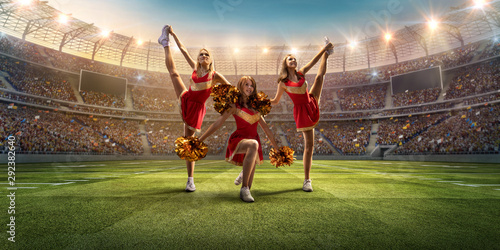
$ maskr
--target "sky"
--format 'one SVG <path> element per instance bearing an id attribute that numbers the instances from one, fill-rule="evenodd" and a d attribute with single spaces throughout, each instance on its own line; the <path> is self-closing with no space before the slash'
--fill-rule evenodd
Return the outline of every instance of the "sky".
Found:
<path id="1" fill-rule="evenodd" d="M 426 17 L 443 15 L 452 8 L 473 0 L 349 0 L 345 1 L 329 0 L 283 0 L 279 1 L 265 0 L 102 0 L 48 0 L 49 5 L 59 10 L 87 23 L 91 23 L 104 30 L 112 30 L 117 33 L 146 41 L 156 41 L 160 34 L 162 26 L 169 23 L 186 47 L 212 46 L 272 46 L 276 45 L 301 46 L 312 44 L 322 44 L 324 36 L 328 36 L 333 43 L 341 43 L 380 35 L 385 30 L 397 30 L 421 22 L 425 22 Z"/>

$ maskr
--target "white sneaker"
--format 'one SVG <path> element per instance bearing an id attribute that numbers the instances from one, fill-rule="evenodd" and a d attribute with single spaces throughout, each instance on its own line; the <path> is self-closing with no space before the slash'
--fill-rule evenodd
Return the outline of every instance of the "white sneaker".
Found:
<path id="1" fill-rule="evenodd" d="M 326 51 L 328 54 L 328 55 L 332 55 L 334 52 L 333 48 L 331 49 L 330 49 Z M 325 36 L 324 38 L 325 40 L 325 44 L 326 46 L 329 42 L 330 44 L 330 42 L 329 38 Z"/>
<path id="2" fill-rule="evenodd" d="M 243 171 L 242 170 L 236 179 L 235 178 L 234 184 L 236 185 L 240 185 L 242 182 L 243 175 Z"/>
<path id="3" fill-rule="evenodd" d="M 303 191 L 308 192 L 312 192 L 313 190 L 311 183 L 313 181 L 309 179 L 307 180 L 305 180 L 303 184 Z"/>
<path id="4" fill-rule="evenodd" d="M 165 25 L 162 29 L 162 33 L 158 40 L 158 43 L 162 45 L 164 47 L 169 46 L 169 33 L 170 27 L 169 25 Z"/>
<path id="5" fill-rule="evenodd" d="M 195 185 L 193 181 L 188 181 L 186 185 L 185 191 L 188 192 L 194 192 L 196 189 Z"/>
<path id="6" fill-rule="evenodd" d="M 240 197 L 243 201 L 248 202 L 254 202 L 254 198 L 251 196 L 250 189 L 247 187 L 242 187 L 240 190 Z"/>

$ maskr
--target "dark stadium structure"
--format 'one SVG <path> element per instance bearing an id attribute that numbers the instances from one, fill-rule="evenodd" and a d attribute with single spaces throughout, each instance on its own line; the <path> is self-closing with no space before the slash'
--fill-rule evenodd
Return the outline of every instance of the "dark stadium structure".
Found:
<path id="1" fill-rule="evenodd" d="M 496 36 L 500 30 L 499 2 L 492 2 L 492 10 L 478 11 L 461 5 L 440 18 L 446 21 L 439 31 L 431 33 L 425 24 L 415 24 L 396 31 L 389 42 L 381 37 L 372 37 L 359 42 L 355 49 L 346 43 L 335 44 L 335 54 L 329 57 L 326 77 L 320 105 L 322 119 L 316 128 L 315 159 L 366 159 L 500 162 L 500 39 Z M 55 18 L 60 12 L 39 0 L 32 8 L 20 9 L 10 1 L 0 1 L 0 59 L 0 152 L 5 155 L 9 136 L 17 137 L 17 158 L 19 162 L 68 161 L 175 158 L 174 140 L 182 134 L 183 127 L 176 98 L 164 62 L 163 48 L 153 41 L 137 46 L 135 38 L 113 33 L 103 37 L 99 28 L 72 17 L 68 25 L 60 25 Z M 257 80 L 259 90 L 274 98 L 279 61 L 292 49 L 286 45 L 269 47 L 265 54 L 259 46 L 244 48 L 236 55 L 231 48 L 219 47 L 209 48 L 215 54 L 216 68 L 233 84 L 243 75 L 251 75 Z M 288 145 L 295 149 L 299 159 L 302 154 L 302 134 L 296 131 L 293 121 L 291 99 L 285 97 L 266 118 L 281 145 Z M 89 91 L 79 91 L 79 81 L 82 71 L 126 79 L 126 95 Z M 392 94 L 391 77 L 410 74 L 433 68 L 441 69 L 442 86 L 427 85 L 423 83 L 418 87 Z M 230 119 L 223 130 L 219 130 L 207 142 L 210 148 L 209 157 L 222 158 L 228 136 L 236 127 Z M 313 57 L 318 46 L 310 45 L 299 48 L 296 54 L 300 64 Z M 173 55 L 184 80 L 189 78 L 191 69 L 179 52 Z M 203 130 L 219 116 L 209 99 Z M 270 144 L 264 139 L 264 153 L 269 152 Z M 305 75 L 308 81 L 313 83 L 314 75 Z M 188 48 L 191 54 L 196 53 L 197 48 Z"/>

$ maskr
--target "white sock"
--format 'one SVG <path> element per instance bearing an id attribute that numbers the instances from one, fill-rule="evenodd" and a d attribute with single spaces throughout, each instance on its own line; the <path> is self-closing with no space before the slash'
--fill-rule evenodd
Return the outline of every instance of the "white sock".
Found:
<path id="1" fill-rule="evenodd" d="M 194 183 L 192 182 L 194 182 L 193 177 L 188 177 L 188 182 Z"/>

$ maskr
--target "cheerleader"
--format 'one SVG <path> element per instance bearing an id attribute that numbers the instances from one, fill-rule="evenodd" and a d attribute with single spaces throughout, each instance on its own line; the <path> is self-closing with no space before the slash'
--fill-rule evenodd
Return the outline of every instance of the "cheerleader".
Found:
<path id="1" fill-rule="evenodd" d="M 322 49 L 311 61 L 301 68 L 297 70 L 297 61 L 295 56 L 291 54 L 286 55 L 282 61 L 281 66 L 280 74 L 277 82 L 278 86 L 277 92 L 275 98 L 270 101 L 272 105 L 278 104 L 281 97 L 284 92 L 288 94 L 294 104 L 293 114 L 296 125 L 297 131 L 302 131 L 304 140 L 303 164 L 304 166 L 305 179 L 303 185 L 303 190 L 309 192 L 313 192 L 310 176 L 310 171 L 312 163 L 312 159 L 314 143 L 314 129 L 319 121 L 319 103 L 322 90 L 328 55 L 333 53 L 333 44 L 329 42 L 328 38 L 325 38 L 327 44 Z M 305 79 L 305 74 L 321 59 L 320 65 L 314 82 L 309 91 L 307 90 L 308 85 Z"/>
<path id="2" fill-rule="evenodd" d="M 257 93 L 255 80 L 249 76 L 243 76 L 239 81 L 237 86 L 241 94 L 236 104 L 224 112 L 215 123 L 210 126 L 204 134 L 199 137 L 200 142 L 204 140 L 222 126 L 225 121 L 229 116 L 233 115 L 236 122 L 237 129 L 230 136 L 226 152 L 226 161 L 239 166 L 243 167 L 241 178 L 242 186 L 240 190 L 240 198 L 247 203 L 255 201 L 250 192 L 252 186 L 256 164 L 260 165 L 263 161 L 263 157 L 261 144 L 259 136 L 257 132 L 257 125 L 260 125 L 275 149 L 278 149 L 274 136 L 260 113 L 252 108 L 249 104 L 249 99 L 255 96 Z"/>
<path id="3" fill-rule="evenodd" d="M 164 47 L 165 57 L 165 63 L 168 70 L 179 102 L 181 115 L 184 123 L 184 136 L 192 136 L 196 132 L 200 132 L 201 126 L 206 112 L 205 103 L 210 95 L 211 89 L 214 84 L 221 83 L 229 84 L 223 76 L 214 70 L 213 61 L 210 52 L 204 48 L 199 51 L 196 62 L 190 55 L 175 33 L 170 25 L 165 25 L 162 30 L 162 34 L 157 41 Z M 170 42 L 169 35 L 172 35 L 178 47 L 188 63 L 193 68 L 193 72 L 191 76 L 189 88 L 186 87 L 176 69 L 170 47 Z M 196 190 L 193 178 L 195 163 L 186 160 L 188 179 L 185 191 L 192 192 Z"/>

